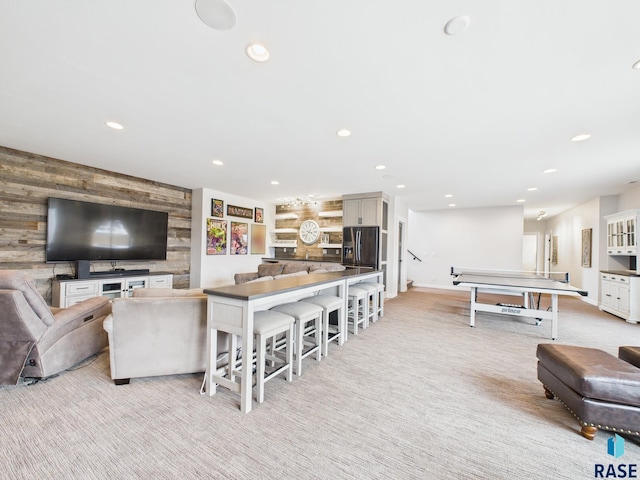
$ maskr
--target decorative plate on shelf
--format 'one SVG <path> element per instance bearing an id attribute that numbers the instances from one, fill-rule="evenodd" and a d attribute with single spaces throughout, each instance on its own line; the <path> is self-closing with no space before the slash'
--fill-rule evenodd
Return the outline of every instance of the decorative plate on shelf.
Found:
<path id="1" fill-rule="evenodd" d="M 313 220 L 305 220 L 300 226 L 299 232 L 299 236 L 303 243 L 310 245 L 314 243 L 318 240 L 320 233 L 320 228 L 317 222 Z"/>

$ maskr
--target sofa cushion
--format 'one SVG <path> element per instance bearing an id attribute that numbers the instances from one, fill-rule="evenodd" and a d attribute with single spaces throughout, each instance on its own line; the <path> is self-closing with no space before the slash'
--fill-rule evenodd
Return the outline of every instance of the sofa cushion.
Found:
<path id="1" fill-rule="evenodd" d="M 275 276 L 274 279 L 278 279 L 285 278 L 303 276 L 308 275 L 307 271 L 300 271 L 298 272 L 286 274 L 283 274 Z"/>
<path id="2" fill-rule="evenodd" d="M 257 283 L 266 281 L 270 281 L 274 279 L 274 277 L 270 276 L 262 276 L 249 281 L 243 283 Z"/>
<path id="3" fill-rule="evenodd" d="M 31 308 L 35 312 L 42 322 L 49 326 L 53 325 L 54 319 L 50 309 L 37 289 L 35 281 L 30 276 L 23 272 L 12 270 L 0 271 L 0 288 L 10 290 L 12 289 L 21 291 L 25 299 Z"/>
<path id="4" fill-rule="evenodd" d="M 283 274 L 288 274 L 300 272 L 302 271 L 307 272 L 309 268 L 307 264 L 295 262 L 284 263 L 284 267 L 282 273 Z"/>
<path id="5" fill-rule="evenodd" d="M 635 366 L 640 368 L 640 347 L 628 346 L 620 346 L 619 349 L 618 358 L 619 358 Z"/>
<path id="6" fill-rule="evenodd" d="M 245 273 L 236 273 L 234 276 L 234 280 L 236 285 L 242 284 L 256 279 L 259 278 L 258 273 L 259 272 L 249 272 Z"/>
<path id="7" fill-rule="evenodd" d="M 279 275 L 283 273 L 284 264 L 276 263 L 265 263 L 258 266 L 258 276 L 262 277 L 263 276 L 275 276 Z"/>

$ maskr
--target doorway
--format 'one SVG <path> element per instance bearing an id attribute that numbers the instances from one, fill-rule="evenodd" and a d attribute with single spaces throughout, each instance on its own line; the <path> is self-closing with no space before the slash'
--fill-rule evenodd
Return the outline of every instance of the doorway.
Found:
<path id="1" fill-rule="evenodd" d="M 404 222 L 400 221 L 398 224 L 398 259 L 397 292 L 403 292 L 407 290 L 406 279 L 406 274 L 403 270 L 404 244 Z"/>

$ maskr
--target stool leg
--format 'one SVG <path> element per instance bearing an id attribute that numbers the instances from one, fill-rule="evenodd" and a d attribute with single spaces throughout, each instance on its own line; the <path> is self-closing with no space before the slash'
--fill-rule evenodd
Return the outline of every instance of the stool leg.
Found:
<path id="1" fill-rule="evenodd" d="M 316 330 L 315 333 L 315 340 L 317 348 L 316 357 L 316 361 L 321 361 L 323 346 L 322 340 L 324 331 L 322 323 L 323 323 L 322 318 L 324 313 L 320 315 L 315 319 Z"/>
<path id="2" fill-rule="evenodd" d="M 595 427 L 591 426 L 583 425 L 581 430 L 581 434 L 586 438 L 589 440 L 593 440 L 594 439 L 598 429 Z"/>
<path id="3" fill-rule="evenodd" d="M 302 363 L 302 359 L 304 340 L 304 323 L 300 320 L 296 320 L 295 344 L 295 355 L 296 373 L 297 377 L 301 375 Z"/>
<path id="4" fill-rule="evenodd" d="M 330 312 L 324 308 L 322 316 L 323 322 L 323 327 L 322 331 L 323 335 L 322 344 L 323 355 L 326 357 L 328 354 L 328 348 L 329 326 L 329 316 Z"/>
<path id="5" fill-rule="evenodd" d="M 256 362 L 256 399 L 257 403 L 262 403 L 264 400 L 264 382 L 265 372 L 266 338 L 262 335 L 257 335 L 256 341 L 257 345 Z M 243 364 L 243 368 L 247 368 L 247 366 Z"/>
<path id="6" fill-rule="evenodd" d="M 294 323 L 292 323 L 287 331 L 285 336 L 286 352 L 286 361 L 288 365 L 287 376 L 287 381 L 290 382 L 293 380 L 293 351 L 294 327 Z"/>

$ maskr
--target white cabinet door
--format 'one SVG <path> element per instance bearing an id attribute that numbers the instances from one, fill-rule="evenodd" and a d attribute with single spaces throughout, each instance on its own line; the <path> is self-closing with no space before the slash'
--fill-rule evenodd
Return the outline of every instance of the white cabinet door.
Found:
<path id="1" fill-rule="evenodd" d="M 359 225 L 360 213 L 360 200 L 343 200 L 343 226 L 355 226 Z"/>

